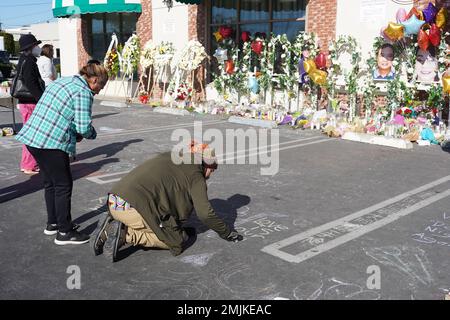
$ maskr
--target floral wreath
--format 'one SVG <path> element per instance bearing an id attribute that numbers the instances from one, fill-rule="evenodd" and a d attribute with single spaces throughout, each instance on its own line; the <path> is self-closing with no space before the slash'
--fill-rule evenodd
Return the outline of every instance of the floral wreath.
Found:
<path id="1" fill-rule="evenodd" d="M 140 54 L 140 49 L 139 38 L 137 35 L 133 34 L 126 42 L 122 52 L 122 59 L 121 70 L 126 76 L 131 77 L 136 70 L 139 62 Z"/>
<path id="2" fill-rule="evenodd" d="M 156 44 L 154 44 L 152 40 L 148 40 L 141 52 L 140 60 L 140 64 L 141 66 L 144 70 L 153 65 L 154 63 L 154 59 L 156 55 L 158 49 Z"/>

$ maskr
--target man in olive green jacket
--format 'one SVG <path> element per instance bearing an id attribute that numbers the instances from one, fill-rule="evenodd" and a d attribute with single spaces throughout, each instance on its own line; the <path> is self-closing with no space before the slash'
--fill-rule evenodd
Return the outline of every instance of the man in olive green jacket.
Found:
<path id="1" fill-rule="evenodd" d="M 108 207 L 110 214 L 100 222 L 93 240 L 93 248 L 96 255 L 102 253 L 102 246 L 115 262 L 118 248 L 125 242 L 146 247 L 155 247 L 170 250 L 173 255 L 180 255 L 186 247 L 189 237 L 182 225 L 189 218 L 194 208 L 199 219 L 208 227 L 218 233 L 220 237 L 229 241 L 241 241 L 243 237 L 227 226 L 222 219 L 217 216 L 208 199 L 206 181 L 217 167 L 217 162 L 204 144 L 193 148 L 193 156 L 202 155 L 201 164 L 195 164 L 193 160 L 188 163 L 174 164 L 170 152 L 161 154 L 145 162 L 133 170 L 113 187 L 108 198 Z M 108 224 L 113 226 L 107 230 Z"/>

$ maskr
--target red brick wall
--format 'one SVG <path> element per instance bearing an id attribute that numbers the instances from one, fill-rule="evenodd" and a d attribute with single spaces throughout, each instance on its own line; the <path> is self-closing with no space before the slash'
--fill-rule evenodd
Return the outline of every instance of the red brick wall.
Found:
<path id="1" fill-rule="evenodd" d="M 137 23 L 136 30 L 138 35 L 140 39 L 141 47 L 143 47 L 148 40 L 152 39 L 152 1 L 150 0 L 144 0 L 146 1 L 141 1 L 142 8 L 142 12 L 139 17 Z"/>
<path id="2" fill-rule="evenodd" d="M 90 55 L 88 53 L 89 49 L 88 30 L 88 24 L 86 19 L 85 16 L 81 16 L 77 23 L 78 24 L 77 28 L 78 30 L 77 34 L 78 52 L 78 65 L 79 69 L 85 65 L 87 61 L 91 59 Z"/>
<path id="3" fill-rule="evenodd" d="M 337 0 L 310 0 L 307 7 L 307 22 L 306 31 L 316 33 L 319 39 L 320 46 L 323 50 L 327 51 L 329 41 L 335 39 L 336 33 Z"/>

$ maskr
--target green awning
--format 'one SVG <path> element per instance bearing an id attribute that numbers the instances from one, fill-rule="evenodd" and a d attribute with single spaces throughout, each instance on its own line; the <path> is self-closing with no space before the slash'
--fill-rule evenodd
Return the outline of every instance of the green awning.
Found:
<path id="1" fill-rule="evenodd" d="M 202 0 L 175 0 L 180 3 L 191 4 L 200 4 L 204 1 Z"/>
<path id="2" fill-rule="evenodd" d="M 139 13 L 142 12 L 141 0 L 52 0 L 53 4 L 53 17 L 65 17 L 74 15 L 79 14 L 98 13 L 109 12 L 109 13 L 116 12 L 135 12 Z"/>

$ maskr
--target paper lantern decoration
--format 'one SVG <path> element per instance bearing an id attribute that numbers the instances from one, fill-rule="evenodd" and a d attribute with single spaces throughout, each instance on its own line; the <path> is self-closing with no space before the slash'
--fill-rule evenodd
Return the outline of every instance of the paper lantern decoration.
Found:
<path id="1" fill-rule="evenodd" d="M 259 90 L 259 85 L 258 81 L 255 76 L 250 76 L 248 80 L 248 87 L 252 93 L 257 94 Z"/>
<path id="2" fill-rule="evenodd" d="M 388 26 L 384 32 L 388 38 L 394 41 L 399 40 L 404 37 L 404 27 L 402 24 L 392 23 L 392 22 L 388 24 Z"/>
<path id="3" fill-rule="evenodd" d="M 231 60 L 227 60 L 225 65 L 225 69 L 226 73 L 231 75 L 232 74 L 234 73 L 235 66 L 233 61 Z"/>
<path id="4" fill-rule="evenodd" d="M 419 31 L 425 22 L 421 20 L 419 20 L 414 14 L 412 17 L 405 21 L 401 23 L 404 27 L 404 33 L 407 35 L 414 35 L 418 34 Z"/>
<path id="5" fill-rule="evenodd" d="M 450 75 L 447 75 L 443 77 L 442 82 L 443 80 L 443 85 L 444 93 L 450 94 Z"/>
<path id="6" fill-rule="evenodd" d="M 441 28 L 445 27 L 448 17 L 448 13 L 447 9 L 443 7 L 443 8 L 440 9 L 436 16 L 436 23 L 437 27 Z"/>
<path id="7" fill-rule="evenodd" d="M 430 29 L 429 34 L 429 39 L 430 43 L 434 46 L 438 46 L 440 44 L 441 38 L 441 34 L 440 29 L 435 25 L 437 24 L 433 24 Z"/>
<path id="8" fill-rule="evenodd" d="M 242 32 L 241 36 L 241 40 L 244 42 L 248 42 L 250 39 L 250 32 L 246 31 L 245 31 L 243 32 Z"/>
<path id="9" fill-rule="evenodd" d="M 327 64 L 326 55 L 322 52 L 318 54 L 315 60 L 316 67 L 319 69 L 325 69 Z"/>
<path id="10" fill-rule="evenodd" d="M 310 74 L 309 75 L 312 81 L 317 84 L 321 86 L 325 85 L 327 80 L 327 73 L 324 71 L 320 70 L 316 70 Z"/>
<path id="11" fill-rule="evenodd" d="M 253 41 L 251 45 L 251 47 L 252 51 L 256 53 L 258 55 L 260 55 L 262 51 L 263 47 L 263 42 L 261 41 Z"/>
<path id="12" fill-rule="evenodd" d="M 430 2 L 427 8 L 423 10 L 423 13 L 424 19 L 427 23 L 431 24 L 435 22 L 436 16 L 438 12 L 437 8 Z"/>
<path id="13" fill-rule="evenodd" d="M 418 36 L 418 44 L 421 49 L 425 51 L 428 50 L 429 46 L 429 37 L 427 33 L 423 30 L 420 30 Z"/>
<path id="14" fill-rule="evenodd" d="M 217 48 L 213 56 L 220 62 L 218 63 L 222 63 L 228 59 L 227 53 L 227 49 L 219 48 Z"/>
<path id="15" fill-rule="evenodd" d="M 400 8 L 397 12 L 396 17 L 397 23 L 400 23 L 407 20 L 407 14 L 405 9 L 404 8 Z"/>
<path id="16" fill-rule="evenodd" d="M 306 72 L 306 73 L 310 74 L 317 69 L 316 65 L 314 61 L 315 60 L 310 59 L 305 61 L 304 62 L 304 69 Z"/>

